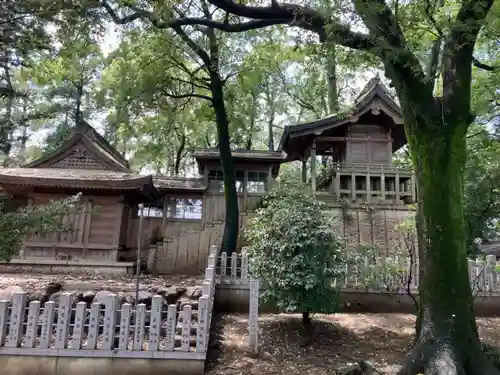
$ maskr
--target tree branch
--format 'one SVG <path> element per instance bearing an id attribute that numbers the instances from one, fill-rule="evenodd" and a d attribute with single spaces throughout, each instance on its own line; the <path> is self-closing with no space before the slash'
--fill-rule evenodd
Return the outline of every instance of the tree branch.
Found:
<path id="1" fill-rule="evenodd" d="M 163 29 L 184 26 L 193 26 L 200 25 L 221 30 L 227 32 L 243 32 L 257 29 L 279 24 L 286 24 L 291 21 L 287 19 L 254 20 L 248 22 L 232 24 L 227 22 L 219 22 L 208 19 L 192 17 L 185 17 L 168 21 L 159 21 L 153 13 L 151 12 L 134 7 L 134 13 L 128 15 L 120 18 L 113 8 L 105 1 L 101 3 L 115 24 L 123 25 L 138 20 L 144 19 L 150 21 L 155 27 Z"/>
<path id="2" fill-rule="evenodd" d="M 453 113 L 455 117 L 464 120 L 458 122 L 469 123 L 473 120 L 470 108 L 470 103 L 472 72 L 473 56 L 474 47 L 481 28 L 495 0 L 463 0 L 455 21 L 450 30 L 450 34 L 448 40 L 445 44 L 443 51 L 443 95 L 446 100 L 445 106 L 449 113 Z"/>
<path id="3" fill-rule="evenodd" d="M 499 67 L 497 66 L 491 66 L 481 62 L 473 56 L 472 59 L 472 61 L 473 65 L 480 69 L 492 72 L 495 71 L 497 71 Z"/>

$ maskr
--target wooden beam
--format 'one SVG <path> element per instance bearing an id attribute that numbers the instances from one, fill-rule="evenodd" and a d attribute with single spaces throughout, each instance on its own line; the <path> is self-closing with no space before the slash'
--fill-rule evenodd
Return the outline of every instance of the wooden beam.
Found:
<path id="1" fill-rule="evenodd" d="M 323 137 L 318 137 L 314 139 L 319 143 L 338 142 L 354 141 L 358 141 L 369 142 L 367 141 L 385 143 L 388 141 L 388 138 L 369 137 L 331 137 L 321 136 Z M 389 138 L 389 142 L 390 140 L 392 143 L 392 139 Z"/>

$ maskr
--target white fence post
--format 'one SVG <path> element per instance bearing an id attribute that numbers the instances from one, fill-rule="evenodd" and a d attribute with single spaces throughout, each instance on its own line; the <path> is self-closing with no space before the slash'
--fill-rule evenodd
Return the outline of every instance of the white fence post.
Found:
<path id="1" fill-rule="evenodd" d="M 29 308 L 27 321 L 26 336 L 25 340 L 24 347 L 33 348 L 35 347 L 37 335 L 39 318 L 41 303 L 40 301 L 33 301 L 29 303 Z"/>
<path id="2" fill-rule="evenodd" d="M 101 306 L 99 302 L 94 302 L 91 306 L 89 321 L 88 337 L 87 342 L 87 349 L 96 349 L 98 336 L 99 332 L 100 318 Z"/>
<path id="3" fill-rule="evenodd" d="M 237 266 L 238 254 L 235 252 L 233 252 L 231 256 L 231 280 L 234 284 L 236 282 L 237 276 Z"/>
<path id="4" fill-rule="evenodd" d="M 6 346 L 12 348 L 16 348 L 20 346 L 22 338 L 22 330 L 24 321 L 26 301 L 27 296 L 26 293 L 15 293 L 13 296 L 11 315 L 8 337 Z"/>
<path id="5" fill-rule="evenodd" d="M 131 304 L 127 303 L 122 305 L 120 319 L 120 327 L 119 350 L 127 350 L 129 341 L 130 322 L 131 308 Z"/>
<path id="6" fill-rule="evenodd" d="M 485 262 L 477 258 L 476 263 L 476 273 L 478 289 L 481 293 L 486 291 L 486 284 L 485 279 L 486 281 L 485 274 L 486 271 L 485 266 Z"/>
<path id="7" fill-rule="evenodd" d="M 40 343 L 40 348 L 45 349 L 49 348 L 51 344 L 53 332 L 53 327 L 55 307 L 55 302 L 49 301 L 44 304 L 44 312 L 43 316 Z"/>
<path id="8" fill-rule="evenodd" d="M 207 346 L 209 335 L 208 319 L 209 301 L 209 297 L 206 293 L 199 298 L 198 307 L 197 335 L 196 348 L 196 352 L 205 352 Z"/>
<path id="9" fill-rule="evenodd" d="M 150 318 L 149 342 L 148 349 L 150 351 L 157 351 L 159 347 L 159 343 L 161 322 L 161 318 L 163 303 L 163 297 L 159 295 L 154 295 L 152 299 Z"/>
<path id="10" fill-rule="evenodd" d="M 85 302 L 78 302 L 76 307 L 74 323 L 71 344 L 71 348 L 76 350 L 81 349 L 82 345 L 83 331 L 85 316 L 86 309 L 87 305 Z"/>
<path id="11" fill-rule="evenodd" d="M 136 305 L 135 328 L 134 335 L 133 350 L 140 351 L 143 349 L 144 330 L 145 316 L 145 310 L 146 304 L 139 304 Z"/>
<path id="12" fill-rule="evenodd" d="M 56 332 L 56 338 L 55 347 L 58 349 L 64 349 L 67 347 L 68 339 L 68 334 L 71 316 L 72 297 L 70 293 L 62 293 L 59 300 L 58 315 Z"/>
<path id="13" fill-rule="evenodd" d="M 173 351 L 175 346 L 175 338 L 177 319 L 177 306 L 174 304 L 170 304 L 167 311 L 166 334 L 166 351 Z"/>
<path id="14" fill-rule="evenodd" d="M 221 282 L 222 284 L 225 280 L 227 275 L 227 254 L 226 252 L 222 252 L 221 254 L 220 271 L 220 276 Z"/>
<path id="15" fill-rule="evenodd" d="M 0 300 L 0 348 L 4 345 L 7 333 L 7 325 L 8 311 L 8 307 L 9 301 L 5 300 Z"/>
<path id="16" fill-rule="evenodd" d="M 190 351 L 191 333 L 191 321 L 192 309 L 191 305 L 186 305 L 183 309 L 182 313 L 183 319 L 182 318 L 181 341 L 181 346 L 180 351 Z"/>
<path id="17" fill-rule="evenodd" d="M 491 292 L 495 292 L 497 288 L 497 283 L 496 262 L 496 256 L 494 255 L 489 255 L 485 258 L 487 258 L 487 271 L 488 269 L 487 275 L 488 291 Z"/>
<path id="18" fill-rule="evenodd" d="M 103 336 L 102 349 L 106 350 L 110 350 L 114 348 L 114 341 L 116 325 L 117 296 L 116 294 L 110 294 L 107 299 L 105 307 L 104 321 Z"/>
<path id="19" fill-rule="evenodd" d="M 259 288 L 259 280 L 254 279 L 250 279 L 249 286 L 249 345 L 252 350 L 255 354 L 258 353 L 258 322 Z"/>
<path id="20" fill-rule="evenodd" d="M 241 278 L 243 283 L 247 283 L 248 281 L 248 258 L 246 254 L 242 254 L 241 257 Z"/>

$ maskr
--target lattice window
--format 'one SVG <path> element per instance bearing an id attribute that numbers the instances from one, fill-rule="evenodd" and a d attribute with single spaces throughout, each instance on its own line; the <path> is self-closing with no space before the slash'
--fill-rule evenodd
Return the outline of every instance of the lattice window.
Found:
<path id="1" fill-rule="evenodd" d="M 58 161 L 51 165 L 51 167 L 56 168 L 79 169 L 91 169 L 95 170 L 104 169 L 109 169 L 101 163 L 95 158 L 91 155 L 85 149 L 77 148 L 71 152 L 68 156 L 63 159 Z"/>
<path id="2" fill-rule="evenodd" d="M 167 217 L 172 219 L 189 220 L 200 220 L 202 216 L 202 208 L 203 202 L 201 199 L 179 198 L 167 198 Z"/>

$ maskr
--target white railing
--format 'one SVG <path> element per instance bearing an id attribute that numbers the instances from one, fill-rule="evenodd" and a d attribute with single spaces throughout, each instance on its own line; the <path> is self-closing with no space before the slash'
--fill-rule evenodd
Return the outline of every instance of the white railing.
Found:
<path id="1" fill-rule="evenodd" d="M 407 257 L 382 258 L 358 257 L 347 263 L 343 276 L 336 279 L 336 285 L 342 290 L 367 290 L 391 293 L 396 292 L 417 292 L 419 284 L 419 259 Z M 500 279 L 498 275 L 500 268 L 500 264 L 494 255 L 488 255 L 486 259 L 468 260 L 469 277 L 473 293 L 480 294 L 491 294 L 500 293 Z M 233 253 L 229 258 L 226 253 L 222 253 L 218 260 L 216 270 L 216 283 L 223 284 L 249 284 L 250 278 L 248 266 L 249 262 L 246 255 Z"/>
<path id="2" fill-rule="evenodd" d="M 0 355 L 58 356 L 73 357 L 138 358 L 204 360 L 207 352 L 215 289 L 215 271 L 211 264 L 215 264 L 216 256 L 212 249 L 202 288 L 202 295 L 194 305 L 186 305 L 179 311 L 176 304 L 165 305 L 163 296 L 157 295 L 153 296 L 151 306 L 143 304 L 133 305 L 126 303 L 120 306 L 117 295 L 110 295 L 104 306 L 97 302 L 88 307 L 84 301 L 74 305 L 71 293 L 63 293 L 58 303 L 50 301 L 43 304 L 39 301 L 33 301 L 27 304 L 27 293 L 18 293 L 13 295 L 12 305 L 9 301 L 0 301 Z"/>

